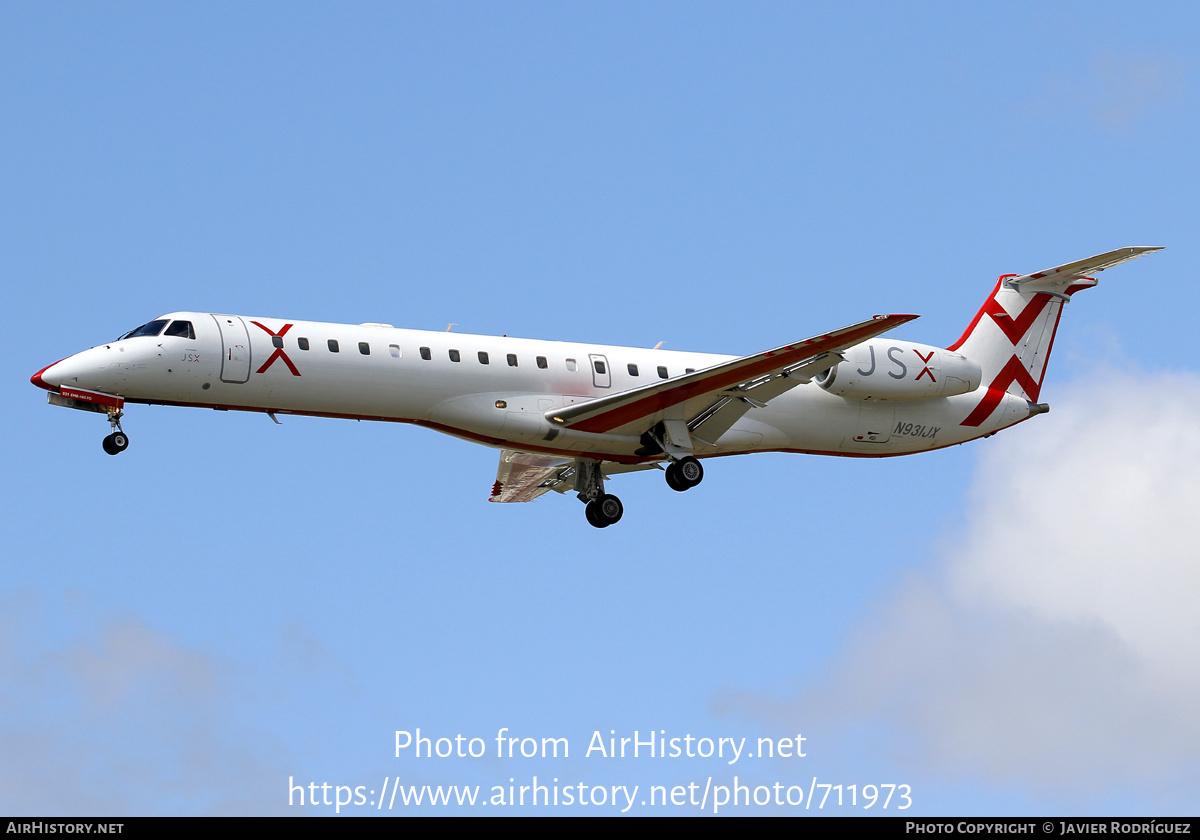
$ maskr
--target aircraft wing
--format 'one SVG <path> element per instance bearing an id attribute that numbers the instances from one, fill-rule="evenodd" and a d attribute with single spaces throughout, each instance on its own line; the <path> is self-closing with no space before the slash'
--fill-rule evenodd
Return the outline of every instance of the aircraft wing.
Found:
<path id="1" fill-rule="evenodd" d="M 505 449 L 501 453 L 497 476 L 489 501 L 503 503 L 532 501 L 555 487 L 564 480 L 562 476 L 575 462 L 571 459 Z"/>
<path id="2" fill-rule="evenodd" d="M 696 372 L 547 412 L 545 416 L 552 424 L 592 433 L 642 434 L 660 421 L 676 424 L 674 437 L 687 437 L 678 423 L 686 423 L 690 431 L 703 430 L 707 442 L 713 442 L 750 408 L 765 405 L 768 400 L 840 362 L 839 352 L 917 318 L 917 315 L 881 315 L 856 324 L 764 352 L 727 361 Z"/>
<path id="3" fill-rule="evenodd" d="M 531 501 L 551 490 L 563 493 L 575 488 L 576 459 L 505 449 L 501 453 L 497 476 L 489 501 L 503 503 L 526 502 Z M 601 468 L 604 476 L 658 468 L 654 463 L 634 464 L 622 464 L 606 461 Z"/>
<path id="4" fill-rule="evenodd" d="M 1090 275 L 1097 273 L 1149 253 L 1162 250 L 1161 246 L 1121 248 L 1085 259 L 1026 275 L 1007 279 L 1008 284 L 1024 291 L 1060 291 L 1074 281 L 1082 279 L 1091 279 Z"/>

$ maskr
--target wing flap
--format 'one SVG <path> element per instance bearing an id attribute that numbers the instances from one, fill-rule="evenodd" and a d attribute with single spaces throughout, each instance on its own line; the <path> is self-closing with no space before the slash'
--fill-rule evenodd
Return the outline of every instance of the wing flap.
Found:
<path id="1" fill-rule="evenodd" d="M 899 314 L 880 316 L 827 333 L 760 353 L 735 359 L 686 375 L 547 412 L 546 417 L 551 423 L 580 431 L 598 433 L 610 432 L 628 424 L 651 425 L 671 413 L 678 415 L 677 419 L 691 419 L 727 396 L 751 398 L 749 386 L 742 395 L 736 389 L 754 384 L 758 380 L 796 369 L 825 355 L 839 352 L 914 319 L 919 316 Z M 784 390 L 807 380 L 796 377 Z M 735 389 L 729 394 L 722 394 L 727 389 Z"/>
<path id="2" fill-rule="evenodd" d="M 575 462 L 571 459 L 505 449 L 501 453 L 497 476 L 489 501 L 503 503 L 530 502 L 552 489 L 563 480 L 559 476 Z"/>
<path id="3" fill-rule="evenodd" d="M 800 384 L 810 381 L 812 377 L 840 362 L 843 357 L 839 351 L 819 355 L 811 361 L 789 369 L 786 375 L 767 376 L 723 391 L 719 398 L 693 417 L 688 425 L 695 439 L 703 444 L 714 445 L 743 416 L 752 408 L 764 406 L 777 396 Z"/>

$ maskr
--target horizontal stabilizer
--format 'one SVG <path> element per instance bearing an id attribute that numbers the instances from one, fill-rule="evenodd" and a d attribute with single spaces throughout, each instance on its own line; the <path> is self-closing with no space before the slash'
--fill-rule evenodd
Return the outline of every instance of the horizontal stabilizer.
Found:
<path id="1" fill-rule="evenodd" d="M 1041 271 L 1008 279 L 1007 284 L 1011 287 L 1017 287 L 1024 291 L 1035 291 L 1069 286 L 1073 281 L 1088 278 L 1092 275 L 1152 252 L 1162 250 L 1162 246 L 1142 246 L 1121 248 L 1088 258 Z"/>

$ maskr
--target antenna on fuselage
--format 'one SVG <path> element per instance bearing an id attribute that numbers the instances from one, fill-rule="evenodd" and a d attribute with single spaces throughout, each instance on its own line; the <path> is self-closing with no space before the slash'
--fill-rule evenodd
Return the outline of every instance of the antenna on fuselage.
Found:
<path id="1" fill-rule="evenodd" d="M 661 348 L 665 342 L 665 340 L 663 341 L 659 341 L 652 349 L 656 350 Z"/>
<path id="2" fill-rule="evenodd" d="M 451 328 L 460 324 L 454 323 L 449 323 L 446 329 L 446 332 L 449 332 L 453 329 Z"/>

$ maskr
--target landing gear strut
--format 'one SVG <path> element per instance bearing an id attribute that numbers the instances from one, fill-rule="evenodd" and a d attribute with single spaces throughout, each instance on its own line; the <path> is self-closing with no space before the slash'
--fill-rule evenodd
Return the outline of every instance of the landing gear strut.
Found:
<path id="1" fill-rule="evenodd" d="M 605 528 L 619 521 L 623 514 L 623 505 L 617 496 L 604 493 L 603 483 L 604 478 L 598 461 L 581 459 L 577 462 L 576 483 L 575 488 L 581 501 L 586 503 L 585 514 L 587 521 L 596 528 Z"/>
<path id="2" fill-rule="evenodd" d="M 120 419 L 123 413 L 118 409 L 108 413 L 110 425 L 113 431 L 103 439 L 102 446 L 105 452 L 110 455 L 117 455 L 124 451 L 129 446 L 129 439 L 120 427 Z"/>
<path id="3" fill-rule="evenodd" d="M 688 456 L 670 464 L 666 469 L 665 477 L 669 486 L 676 491 L 683 492 L 699 484 L 703 478 L 703 467 L 696 458 Z"/>

